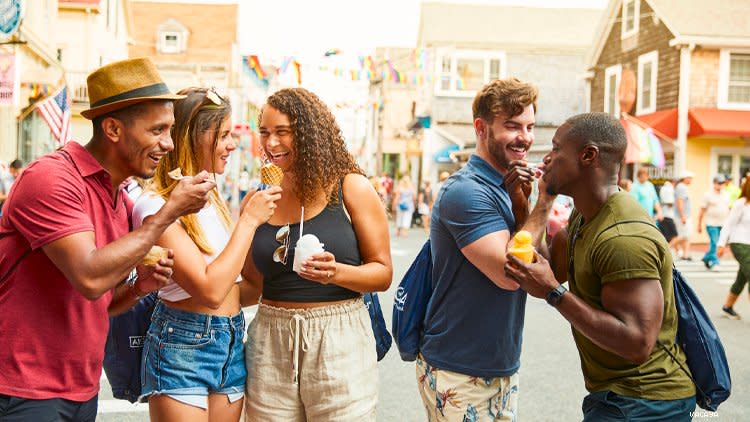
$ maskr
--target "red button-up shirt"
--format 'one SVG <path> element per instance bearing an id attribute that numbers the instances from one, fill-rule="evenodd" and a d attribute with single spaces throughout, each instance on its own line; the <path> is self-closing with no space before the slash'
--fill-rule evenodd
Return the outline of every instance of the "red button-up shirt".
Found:
<path id="1" fill-rule="evenodd" d="M 4 214 L 0 220 L 0 353 L 0 394 L 35 399 L 61 398 L 77 401 L 87 401 L 98 393 L 105 345 L 109 324 L 107 309 L 113 297 L 113 290 L 94 300 L 88 300 L 76 290 L 44 253 L 40 247 L 75 233 L 94 232 L 97 249 L 121 237 L 129 231 L 127 196 L 121 190 L 116 199 L 112 197 L 111 179 L 109 174 L 85 148 L 73 141 L 59 152 L 43 156 L 28 166 L 14 184 L 4 207 Z"/>

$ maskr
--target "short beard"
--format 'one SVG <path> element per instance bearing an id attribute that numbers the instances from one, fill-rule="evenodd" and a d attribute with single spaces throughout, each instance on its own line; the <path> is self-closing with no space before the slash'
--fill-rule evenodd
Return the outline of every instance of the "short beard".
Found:
<path id="1" fill-rule="evenodd" d="M 504 150 L 498 146 L 498 144 L 495 140 L 493 130 L 488 126 L 487 137 L 485 140 L 490 156 L 492 156 L 498 166 L 503 169 L 507 171 L 509 167 L 510 160 L 506 157 Z"/>

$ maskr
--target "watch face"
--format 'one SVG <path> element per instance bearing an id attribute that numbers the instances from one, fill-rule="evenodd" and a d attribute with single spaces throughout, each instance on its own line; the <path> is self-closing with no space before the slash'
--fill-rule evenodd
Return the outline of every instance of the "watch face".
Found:
<path id="1" fill-rule="evenodd" d="M 561 299 L 563 294 L 567 291 L 564 286 L 560 285 L 548 293 L 546 297 L 546 300 L 550 305 L 555 306 L 559 303 Z"/>

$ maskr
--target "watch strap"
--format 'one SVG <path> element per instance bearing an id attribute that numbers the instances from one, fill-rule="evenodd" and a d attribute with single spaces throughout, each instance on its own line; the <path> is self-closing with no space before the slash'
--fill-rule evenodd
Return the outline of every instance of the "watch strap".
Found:
<path id="1" fill-rule="evenodd" d="M 558 286 L 549 292 L 546 296 L 546 300 L 549 305 L 554 306 L 558 305 L 563 295 L 568 290 L 560 283 Z"/>

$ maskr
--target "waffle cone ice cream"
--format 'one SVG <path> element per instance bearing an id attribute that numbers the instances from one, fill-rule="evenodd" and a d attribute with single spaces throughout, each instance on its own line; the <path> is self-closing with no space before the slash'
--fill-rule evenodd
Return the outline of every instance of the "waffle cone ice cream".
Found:
<path id="1" fill-rule="evenodd" d="M 261 179 L 261 183 L 272 186 L 279 186 L 283 178 L 283 173 L 281 168 L 271 163 L 267 163 L 261 167 L 260 174 Z"/>
<path id="2" fill-rule="evenodd" d="M 141 262 L 142 265 L 149 266 L 154 266 L 158 263 L 160 259 L 164 258 L 168 258 L 168 253 L 167 249 L 154 245 L 146 255 Z"/>
<path id="3" fill-rule="evenodd" d="M 181 168 L 178 167 L 169 172 L 168 171 L 168 176 L 174 179 L 179 179 L 183 177 Z"/>

